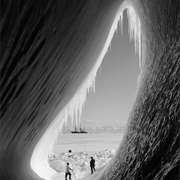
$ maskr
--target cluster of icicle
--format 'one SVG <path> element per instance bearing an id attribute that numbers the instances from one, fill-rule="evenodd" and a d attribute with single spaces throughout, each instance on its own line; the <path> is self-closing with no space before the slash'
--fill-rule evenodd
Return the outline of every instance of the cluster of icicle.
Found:
<path id="1" fill-rule="evenodd" d="M 135 46 L 135 51 L 139 53 L 139 58 L 141 61 L 141 28 L 140 21 L 136 14 L 134 10 L 131 6 L 129 7 L 124 3 L 120 8 L 116 16 L 109 33 L 108 37 L 104 46 L 93 68 L 84 81 L 81 86 L 77 91 L 70 101 L 64 108 L 56 117 L 51 124 L 34 149 L 33 154 L 31 160 L 31 167 L 38 176 L 45 179 L 50 179 L 51 176 L 56 173 L 54 170 L 49 167 L 48 160 L 48 155 L 53 151 L 54 143 L 56 143 L 56 140 L 59 133 L 62 132 L 62 128 L 69 118 L 77 123 L 81 120 L 81 115 L 84 103 L 85 103 L 87 94 L 92 89 L 95 93 L 95 81 L 96 75 L 100 66 L 105 55 L 108 51 L 108 49 L 111 45 L 111 41 L 115 33 L 118 29 L 119 24 L 122 32 L 123 23 L 123 13 L 124 9 L 127 9 L 127 13 L 129 21 L 129 29 L 130 39 L 134 38 Z M 139 65 L 141 68 L 141 64 L 139 60 Z M 49 149 L 46 148 L 49 147 Z"/>

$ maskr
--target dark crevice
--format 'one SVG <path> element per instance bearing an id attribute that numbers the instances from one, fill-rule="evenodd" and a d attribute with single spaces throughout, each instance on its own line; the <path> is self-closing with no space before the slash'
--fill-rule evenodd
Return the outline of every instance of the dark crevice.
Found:
<path id="1" fill-rule="evenodd" d="M 31 36 L 30 37 L 23 49 L 23 52 L 26 53 L 32 45 L 40 31 L 40 29 L 41 31 L 45 22 L 45 16 L 43 16 L 38 23 L 32 32 Z"/>
<path id="2" fill-rule="evenodd" d="M 63 94 L 67 87 L 68 83 L 68 81 L 66 81 L 64 85 L 59 92 L 59 96 L 61 94 Z"/>
<path id="3" fill-rule="evenodd" d="M 4 97 L 3 95 L 1 100 L 2 102 L 2 107 L 11 102 L 9 101 L 12 100 L 12 97 L 15 92 L 15 90 L 17 86 L 18 85 L 14 82 L 15 83 L 9 84 L 9 85 L 7 89 L 9 90 L 6 92 L 5 92 Z"/>
<path id="4" fill-rule="evenodd" d="M 40 52 L 42 48 L 43 48 L 46 41 L 46 39 L 45 39 L 43 40 L 42 40 L 36 49 L 31 56 L 28 63 L 27 62 L 27 67 L 29 67 L 36 59 L 36 58 Z"/>
<path id="5" fill-rule="evenodd" d="M 26 82 L 23 82 L 19 88 L 16 92 L 14 96 L 14 99 L 16 99 L 20 94 L 22 92 L 26 85 Z"/>
<path id="6" fill-rule="evenodd" d="M 38 113 L 33 111 L 30 115 L 27 121 L 28 121 L 28 126 L 30 126 L 33 122 Z"/>
<path id="7" fill-rule="evenodd" d="M 44 101 L 44 103 L 45 105 L 50 98 L 52 94 L 52 90 L 50 93 Z"/>
<path id="8" fill-rule="evenodd" d="M 12 16 L 13 18 L 16 17 L 16 16 L 13 17 L 13 16 L 15 13 L 14 7 L 15 5 L 14 6 L 15 1 L 13 2 L 12 0 L 11 3 L 9 1 L 9 5 L 6 1 L 5 3 L 6 0 L 3 1 L 5 2 L 1 1 L 1 10 L 0 15 L 1 13 L 1 18 L 4 18 L 2 17 L 7 16 L 3 19 L 5 19 L 3 23 L 2 24 L 1 31 L 0 35 L 1 33 L 1 41 L 3 41 L 7 33 L 10 32 L 7 30 L 11 27 L 12 21 L 15 21 L 15 19 L 12 19 Z"/>
<path id="9" fill-rule="evenodd" d="M 18 42 L 23 33 L 22 33 L 26 26 L 26 25 L 28 22 L 32 14 L 33 7 L 32 4 L 26 13 L 24 17 L 21 21 L 20 26 L 18 29 L 18 33 L 17 33 L 12 46 L 8 54 L 9 54 L 9 55 L 6 60 L 5 62 L 6 62 L 2 68 L 1 72 L 5 77 L 3 81 L 2 80 L 2 85 L 3 87 L 6 82 L 8 78 L 12 73 L 16 66 L 18 62 L 19 58 L 18 59 L 19 54 L 17 52 L 17 58 L 16 55 L 13 59 L 13 54 L 15 54 L 16 50 L 15 52 L 15 48 L 19 47 L 18 46 Z"/>
<path id="10" fill-rule="evenodd" d="M 12 142 L 16 140 L 14 139 L 17 138 L 17 134 L 21 132 L 20 130 L 24 128 L 21 127 L 24 125 L 25 120 L 23 120 L 20 125 L 15 132 L 11 140 Z M 10 142 L 9 144 L 11 144 Z"/>
<path id="11" fill-rule="evenodd" d="M 7 93 L 7 92 L 7 90 L 8 92 L 10 88 L 11 89 L 11 93 L 8 93 L 9 94 L 8 97 L 9 97 L 5 103 L 5 105 L 10 97 L 11 95 L 12 97 L 12 92 L 16 90 L 15 89 L 14 83 L 15 85 L 18 80 L 19 75 L 20 76 L 23 71 L 23 67 L 11 80 L 8 84 L 10 84 L 6 86 L 8 87 L 4 87 L 4 84 L 2 84 L 1 89 L 2 87 L 2 91 L 1 100 L 3 101 Z M 28 63 L 28 66 L 30 66 L 34 61 L 36 57 L 43 47 L 43 46 L 45 43 L 45 38 L 39 45 L 35 52 L 32 55 Z M 17 97 L 24 87 L 25 85 L 25 83 L 23 83 L 19 89 L 15 96 Z M 13 84 L 13 90 L 11 87 Z M 12 69 L 9 69 L 9 71 L 11 70 L 12 72 Z M 5 80 L 7 81 L 6 78 Z"/>

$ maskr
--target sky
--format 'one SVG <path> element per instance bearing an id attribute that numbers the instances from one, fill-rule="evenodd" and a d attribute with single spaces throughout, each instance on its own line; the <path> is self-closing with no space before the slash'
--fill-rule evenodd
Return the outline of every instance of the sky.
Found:
<path id="1" fill-rule="evenodd" d="M 99 127 L 107 125 L 114 126 L 125 126 L 134 101 L 137 85 L 137 81 L 138 75 L 140 71 L 138 61 L 138 54 L 135 54 L 134 42 L 130 40 L 128 32 L 128 23 L 126 14 L 124 12 L 123 30 L 123 34 L 121 34 L 120 29 L 114 37 L 112 41 L 111 46 L 102 63 L 101 67 L 97 73 L 95 93 L 89 93 L 87 96 L 87 100 L 84 106 L 81 120 L 82 126 L 91 127 Z"/>

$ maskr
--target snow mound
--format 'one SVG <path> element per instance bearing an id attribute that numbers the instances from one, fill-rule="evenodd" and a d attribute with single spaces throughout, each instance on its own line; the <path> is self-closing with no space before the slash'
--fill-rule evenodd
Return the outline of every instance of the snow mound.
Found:
<path id="1" fill-rule="evenodd" d="M 105 165 L 110 160 L 111 160 L 115 153 L 115 150 L 113 149 L 107 149 L 97 152 L 90 152 L 82 151 L 84 152 L 65 153 L 55 154 L 50 154 L 49 157 L 48 161 L 50 166 L 51 167 L 58 172 L 64 173 L 65 171 L 66 163 L 68 162 L 70 163 L 70 167 L 73 169 L 74 173 L 78 178 L 86 176 L 87 173 L 90 173 L 90 157 L 93 157 L 95 160 L 95 168 L 97 169 Z"/>

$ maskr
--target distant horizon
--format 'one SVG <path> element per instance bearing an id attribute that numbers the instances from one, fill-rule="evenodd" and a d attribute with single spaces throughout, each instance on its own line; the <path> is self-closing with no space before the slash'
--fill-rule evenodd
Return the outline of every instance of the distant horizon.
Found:
<path id="1" fill-rule="evenodd" d="M 113 126 L 107 125 L 104 125 L 100 126 L 93 127 L 87 126 L 88 127 L 84 126 L 86 127 L 81 126 L 81 128 L 88 132 L 88 131 L 90 132 L 94 132 L 92 131 L 97 132 L 99 132 L 97 131 L 102 132 L 124 132 L 126 128 L 126 126 Z M 73 126 L 67 127 L 69 126 L 64 126 L 62 132 L 67 132 L 65 131 L 71 132 L 69 131 L 74 130 L 74 127 Z M 77 127 L 77 129 L 78 131 L 80 127 Z"/>

